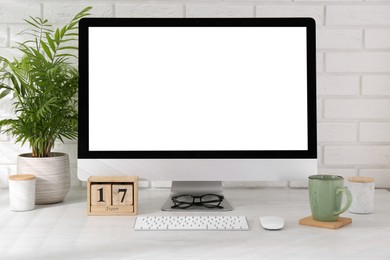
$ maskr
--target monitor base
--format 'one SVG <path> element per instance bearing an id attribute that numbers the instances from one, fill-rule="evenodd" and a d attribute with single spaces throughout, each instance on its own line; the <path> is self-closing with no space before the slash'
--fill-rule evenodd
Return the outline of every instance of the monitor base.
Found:
<path id="1" fill-rule="evenodd" d="M 231 211 L 234 209 L 225 197 L 220 205 L 224 208 L 210 208 L 198 206 L 194 206 L 184 209 L 172 208 L 173 204 L 172 197 L 182 194 L 198 195 L 209 194 L 214 194 L 223 195 L 223 189 L 221 181 L 173 181 L 170 195 L 160 210 L 164 211 L 168 211 L 183 212 L 191 211 L 214 212 L 220 212 Z"/>

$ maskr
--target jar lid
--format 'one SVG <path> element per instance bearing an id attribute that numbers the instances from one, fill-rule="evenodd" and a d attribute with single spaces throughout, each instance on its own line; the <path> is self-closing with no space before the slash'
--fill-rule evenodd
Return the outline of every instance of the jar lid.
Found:
<path id="1" fill-rule="evenodd" d="M 34 180 L 36 177 L 34 175 L 28 174 L 18 174 L 14 175 L 11 175 L 9 176 L 9 180 L 19 181 L 30 180 Z"/>
<path id="2" fill-rule="evenodd" d="M 355 176 L 353 177 L 348 177 L 348 181 L 352 182 L 365 183 L 371 183 L 375 181 L 375 179 L 371 177 Z"/>

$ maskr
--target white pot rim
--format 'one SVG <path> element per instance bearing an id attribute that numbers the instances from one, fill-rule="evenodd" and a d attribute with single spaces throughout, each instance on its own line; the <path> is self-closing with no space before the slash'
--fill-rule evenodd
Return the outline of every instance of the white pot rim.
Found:
<path id="1" fill-rule="evenodd" d="M 27 153 L 19 154 L 18 157 L 21 157 L 25 159 L 39 159 L 43 160 L 46 159 L 48 160 L 52 158 L 55 158 L 67 156 L 69 155 L 67 153 L 57 152 L 51 152 L 50 155 L 52 156 L 48 157 L 32 157 L 32 153 Z"/>

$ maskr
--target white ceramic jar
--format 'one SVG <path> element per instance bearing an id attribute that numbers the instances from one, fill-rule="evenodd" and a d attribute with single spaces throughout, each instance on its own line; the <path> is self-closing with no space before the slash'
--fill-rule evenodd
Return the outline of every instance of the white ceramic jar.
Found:
<path id="1" fill-rule="evenodd" d="M 368 177 L 356 176 L 354 177 L 349 177 L 348 179 L 347 186 L 350 191 L 352 195 L 352 203 L 350 209 L 349 207 L 349 212 L 353 213 L 364 214 L 374 213 L 374 202 L 375 182 L 374 178 Z"/>
<path id="2" fill-rule="evenodd" d="M 10 205 L 10 209 L 14 211 L 26 211 L 31 210 L 35 208 L 35 199 L 36 183 L 36 179 L 34 175 L 26 174 L 18 174 L 14 175 L 9 175 L 9 189 Z"/>

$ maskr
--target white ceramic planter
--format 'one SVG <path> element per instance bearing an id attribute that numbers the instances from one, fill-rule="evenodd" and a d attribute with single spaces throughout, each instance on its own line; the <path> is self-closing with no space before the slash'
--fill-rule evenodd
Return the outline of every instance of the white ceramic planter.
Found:
<path id="1" fill-rule="evenodd" d="M 30 153 L 25 154 L 20 154 L 17 159 L 17 174 L 31 174 L 36 176 L 36 189 L 35 204 L 44 204 L 55 203 L 63 201 L 70 188 L 70 171 L 69 156 L 64 153 L 51 153 L 51 157 L 38 158 L 32 157 Z"/>

